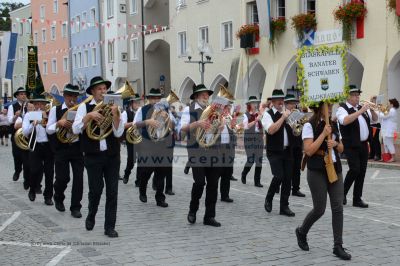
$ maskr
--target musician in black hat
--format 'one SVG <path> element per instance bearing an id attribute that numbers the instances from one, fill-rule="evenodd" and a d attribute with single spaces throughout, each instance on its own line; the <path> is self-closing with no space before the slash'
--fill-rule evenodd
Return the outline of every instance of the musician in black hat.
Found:
<path id="1" fill-rule="evenodd" d="M 135 115 L 137 111 L 140 107 L 140 103 L 141 99 L 139 95 L 140 94 L 136 94 L 130 98 L 129 99 L 129 105 L 127 109 L 122 113 L 122 116 L 125 116 L 124 120 L 128 121 L 127 122 L 124 127 L 125 127 L 125 131 L 131 127 L 134 123 L 133 123 Z M 124 184 L 127 184 L 129 180 L 129 177 L 134 166 L 136 159 L 136 148 L 135 150 L 136 145 L 128 142 L 126 142 L 127 150 L 127 160 L 126 167 L 124 172 L 123 181 Z M 138 175 L 136 175 L 136 178 L 135 183 L 136 187 L 139 187 Z"/>
<path id="2" fill-rule="evenodd" d="M 207 183 L 206 189 L 205 208 L 206 208 L 204 217 L 203 224 L 218 227 L 222 225 L 215 220 L 215 207 L 218 195 L 218 180 L 220 176 L 220 167 L 212 167 L 210 160 L 213 154 L 218 152 L 209 148 L 208 149 L 201 147 L 196 139 L 196 131 L 199 127 L 207 131 L 211 127 L 209 119 L 200 120 L 201 115 L 208 105 L 209 96 L 213 94 L 213 91 L 209 90 L 204 84 L 193 85 L 193 92 L 189 99 L 193 100 L 191 104 L 184 109 L 181 120 L 181 131 L 185 132 L 187 136 L 187 146 L 190 164 L 192 170 L 194 182 L 192 187 L 190 207 L 187 218 L 189 223 L 194 224 L 196 221 L 196 214 L 199 208 L 199 201 L 203 193 L 204 187 Z"/>
<path id="3" fill-rule="evenodd" d="M 300 191 L 300 185 L 301 167 L 301 163 L 303 155 L 303 142 L 301 136 L 301 131 L 299 136 L 293 136 L 292 151 L 293 149 L 293 163 L 292 186 L 292 195 L 299 197 L 305 197 L 305 194 Z M 291 94 L 286 94 L 284 101 L 286 109 L 292 112 L 296 109 L 296 106 L 299 102 L 295 96 Z"/>
<path id="4" fill-rule="evenodd" d="M 48 137 L 46 131 L 46 126 L 48 118 L 48 114 L 46 112 L 46 105 L 50 103 L 42 94 L 38 95 L 34 94 L 33 98 L 29 101 L 34 104 L 35 111 L 41 113 L 41 120 L 34 120 L 30 117 L 33 112 L 28 112 L 24 117 L 22 126 L 22 130 L 25 137 L 31 139 L 30 148 L 31 152 L 29 153 L 30 173 L 30 188 L 28 196 L 31 201 L 34 201 L 36 197 L 36 191 L 40 189 L 42 178 L 43 180 L 43 172 L 45 177 L 45 188 L 43 192 L 44 202 L 47 205 L 54 205 L 52 200 L 53 194 L 54 168 L 54 155 L 51 149 Z"/>
<path id="5" fill-rule="evenodd" d="M 152 88 L 146 96 L 149 102 L 149 103 L 138 109 L 135 115 L 134 122 L 141 131 L 142 137 L 143 139 L 138 148 L 138 162 L 137 173 L 139 181 L 139 190 L 140 194 L 139 198 L 141 202 L 146 203 L 147 199 L 146 190 L 147 192 L 147 184 L 153 172 L 154 174 L 154 183 L 156 190 L 155 198 L 157 206 L 164 207 L 168 207 L 168 203 L 165 202 L 164 186 L 166 177 L 168 173 L 168 158 L 170 146 L 169 137 L 170 137 L 170 133 L 163 139 L 156 142 L 149 136 L 149 127 L 152 127 L 156 129 L 163 127 L 161 122 L 151 117 L 156 110 L 163 110 L 168 114 L 170 119 L 174 121 L 172 114 L 168 110 L 168 106 L 159 105 L 162 97 L 160 89 Z M 171 124 L 172 130 L 175 126 L 174 123 Z"/>
<path id="6" fill-rule="evenodd" d="M 267 212 L 272 212 L 272 202 L 275 194 L 281 183 L 280 204 L 280 214 L 291 217 L 296 215 L 289 209 L 289 200 L 291 185 L 291 181 L 293 169 L 293 153 L 292 149 L 293 137 L 292 130 L 286 122 L 286 118 L 290 115 L 290 111 L 284 109 L 284 94 L 282 90 L 274 89 L 271 98 L 273 107 L 268 111 L 265 112 L 262 119 L 262 124 L 267 134 L 266 143 L 267 157 L 270 163 L 271 171 L 273 176 L 265 201 L 265 208 Z"/>
<path id="7" fill-rule="evenodd" d="M 77 98 L 80 94 L 79 87 L 68 83 L 64 88 L 63 92 L 64 102 L 62 105 L 52 107 L 49 114 L 49 118 L 46 130 L 49 136 L 49 139 L 55 153 L 55 171 L 54 194 L 54 200 L 56 209 L 61 212 L 65 211 L 64 201 L 65 197 L 64 193 L 70 180 L 70 165 L 72 169 L 73 179 L 71 193 L 71 203 L 70 207 L 71 215 L 76 218 L 81 218 L 82 216 L 80 211 L 82 206 L 81 203 L 83 192 L 83 176 L 84 166 L 83 155 L 80 149 L 79 135 L 72 135 L 72 124 L 75 117 L 70 117 L 68 118 L 68 110 L 77 105 Z M 60 140 L 56 133 L 61 130 L 68 130 L 69 132 Z M 69 115 L 73 115 L 71 111 Z M 65 139 L 70 137 L 70 140 Z"/>
<path id="8" fill-rule="evenodd" d="M 368 145 L 370 120 L 377 121 L 377 114 L 372 109 L 370 118 L 367 112 L 370 108 L 369 104 L 359 105 L 361 90 L 354 85 L 351 85 L 349 92 L 350 93 L 345 103 L 341 103 L 336 113 L 338 119 L 343 140 L 344 150 L 349 166 L 349 170 L 346 175 L 344 183 L 344 197 L 343 204 L 347 204 L 346 196 L 354 181 L 353 198 L 353 207 L 368 208 L 368 204 L 363 201 L 362 198 L 363 188 L 368 159 Z"/>
<path id="9" fill-rule="evenodd" d="M 81 150 L 84 154 L 84 164 L 87 171 L 88 179 L 89 191 L 88 195 L 89 203 L 88 207 L 89 211 L 85 223 L 86 229 L 90 231 L 94 228 L 96 216 L 103 189 L 105 182 L 106 194 L 104 233 L 109 237 L 119 237 L 115 227 L 117 210 L 118 190 L 118 183 L 120 160 L 120 145 L 119 138 L 123 135 L 124 127 L 124 122 L 121 117 L 119 111 L 118 106 L 114 105 L 111 106 L 112 121 L 112 133 L 102 140 L 93 140 L 87 134 L 86 129 L 90 121 L 100 123 L 104 120 L 104 116 L 98 111 L 94 111 L 95 106 L 101 102 L 111 85 L 110 81 L 105 80 L 98 76 L 91 79 L 90 86 L 86 89 L 86 93 L 92 95 L 93 99 L 88 103 L 79 105 L 72 128 L 74 134 L 80 134 Z"/>
<path id="10" fill-rule="evenodd" d="M 244 116 L 243 123 L 245 129 L 244 134 L 244 143 L 247 159 L 244 167 L 241 174 L 241 180 L 243 184 L 246 184 L 246 177 L 250 170 L 253 164 L 255 164 L 254 179 L 254 185 L 257 187 L 263 187 L 260 181 L 261 179 L 262 164 L 264 143 L 263 140 L 264 135 L 262 126 L 260 121 L 262 116 L 259 110 L 259 105 L 261 101 L 255 96 L 250 96 L 247 102 L 246 101 L 247 108 L 246 112 Z"/>
<path id="11" fill-rule="evenodd" d="M 17 181 L 24 166 L 24 171 L 23 175 L 24 179 L 24 188 L 27 189 L 29 188 L 29 177 L 30 173 L 29 171 L 28 152 L 21 149 L 15 144 L 14 136 L 16 131 L 14 125 L 19 116 L 20 117 L 23 118 L 23 116 L 27 111 L 27 106 L 29 93 L 23 87 L 19 87 L 13 94 L 17 101 L 13 104 L 8 107 L 7 115 L 8 121 L 10 125 L 11 135 L 12 153 L 14 161 L 14 168 L 13 181 Z"/>

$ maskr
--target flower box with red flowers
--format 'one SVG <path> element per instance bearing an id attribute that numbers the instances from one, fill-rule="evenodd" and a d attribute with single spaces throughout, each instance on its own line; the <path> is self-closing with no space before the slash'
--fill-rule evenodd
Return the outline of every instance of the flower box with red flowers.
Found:
<path id="1" fill-rule="evenodd" d="M 236 34 L 236 37 L 240 39 L 240 48 L 253 48 L 255 45 L 256 36 L 260 35 L 259 34 L 259 26 L 255 24 L 246 24 L 248 25 L 243 25 Z"/>

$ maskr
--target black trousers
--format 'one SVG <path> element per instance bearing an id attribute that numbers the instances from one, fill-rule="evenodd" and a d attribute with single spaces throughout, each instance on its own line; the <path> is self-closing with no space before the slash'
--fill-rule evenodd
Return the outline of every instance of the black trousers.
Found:
<path id="1" fill-rule="evenodd" d="M 223 156 L 222 161 L 222 166 L 220 170 L 221 171 L 220 190 L 221 198 L 224 199 L 229 198 L 230 186 L 231 178 L 233 174 L 233 167 L 235 156 L 235 147 L 229 144 L 226 145 L 222 144 L 221 147 L 222 145 L 221 151 Z"/>
<path id="2" fill-rule="evenodd" d="M 80 210 L 82 206 L 81 203 L 83 192 L 83 178 L 84 164 L 83 155 L 80 149 L 80 142 L 75 142 L 67 148 L 57 150 L 55 154 L 55 171 L 54 194 L 54 200 L 59 202 L 63 202 L 65 198 L 64 193 L 70 180 L 70 164 L 72 169 L 73 177 L 71 196 L 71 201 L 70 210 Z"/>
<path id="3" fill-rule="evenodd" d="M 196 213 L 199 208 L 199 201 L 202 196 L 204 190 L 204 186 L 206 186 L 206 191 L 205 206 L 206 208 L 204 218 L 214 218 L 216 213 L 215 208 L 218 195 L 218 180 L 220 176 L 221 171 L 219 167 L 204 167 L 192 166 L 193 177 L 194 181 L 191 192 L 190 211 Z"/>
<path id="4" fill-rule="evenodd" d="M 281 208 L 285 207 L 289 205 L 289 201 L 288 200 L 290 195 L 291 183 L 293 167 L 293 158 L 292 151 L 288 148 L 283 151 L 277 152 L 267 152 L 267 157 L 269 161 L 273 177 L 269 188 L 266 196 L 266 200 L 272 201 L 275 193 L 281 184 L 280 203 Z"/>
<path id="5" fill-rule="evenodd" d="M 132 144 L 128 142 L 126 143 L 127 149 L 127 162 L 125 170 L 125 177 L 128 177 L 129 179 L 129 176 L 131 173 L 135 163 L 136 159 L 136 154 L 135 145 Z"/>
<path id="6" fill-rule="evenodd" d="M 349 170 L 346 175 L 344 183 L 344 192 L 345 198 L 354 181 L 353 197 L 353 201 L 360 201 L 362 197 L 365 175 L 367 167 L 368 159 L 368 147 L 367 142 L 363 142 L 361 146 L 357 148 L 346 148 L 345 146 L 344 152 L 346 156 L 349 167 Z"/>
<path id="7" fill-rule="evenodd" d="M 30 185 L 30 164 L 29 157 L 30 151 L 26 150 L 20 150 L 22 156 L 23 164 L 23 174 L 24 184 L 28 185 L 28 188 Z"/>
<path id="8" fill-rule="evenodd" d="M 11 136 L 12 152 L 14 163 L 14 169 L 15 173 L 19 175 L 22 171 L 23 161 L 23 156 L 22 154 L 23 150 L 22 150 L 15 144 L 14 135 L 13 133 Z"/>
<path id="9" fill-rule="evenodd" d="M 382 154 L 381 148 L 381 144 L 379 139 L 380 129 L 380 128 L 376 128 L 376 131 L 374 136 L 373 133 L 373 129 L 374 128 L 370 127 L 370 153 L 369 157 L 372 158 L 377 158 L 378 160 L 381 159 L 381 152 Z M 380 125 L 378 126 L 380 127 Z"/>
<path id="10" fill-rule="evenodd" d="M 292 192 L 295 192 L 300 190 L 300 186 L 301 168 L 301 163 L 303 155 L 302 148 L 303 147 L 293 147 L 293 165 L 292 184 Z"/>
<path id="11" fill-rule="evenodd" d="M 165 172 L 166 176 L 165 189 L 165 191 L 172 191 L 173 185 L 173 152 L 174 148 L 172 147 L 170 148 L 169 149 L 167 155 L 169 157 L 166 168 Z"/>
<path id="12" fill-rule="evenodd" d="M 43 172 L 45 177 L 45 188 L 43 192 L 44 199 L 51 199 L 53 196 L 54 167 L 54 155 L 50 147 L 49 142 L 44 142 L 42 143 L 36 143 L 35 150 L 29 153 L 30 173 L 30 189 L 34 191 L 35 189 L 40 188 L 43 177 Z"/>
<path id="13" fill-rule="evenodd" d="M 105 182 L 106 192 L 105 217 L 104 228 L 106 230 L 114 229 L 115 227 L 117 210 L 118 192 L 118 183 L 119 173 L 118 171 L 120 163 L 120 154 L 109 155 L 106 151 L 94 154 L 86 154 L 84 157 L 84 164 L 87 171 L 89 190 L 88 197 L 89 201 L 88 210 L 89 208 L 88 218 L 94 219 L 97 213 L 99 204 L 104 186 Z"/>
<path id="14" fill-rule="evenodd" d="M 259 184 L 261 177 L 262 166 L 263 154 L 264 148 L 263 135 L 259 133 L 257 133 L 253 135 L 255 136 L 249 136 L 245 137 L 244 142 L 247 159 L 244 168 L 242 172 L 242 177 L 246 177 L 248 173 L 253 165 L 254 163 L 256 168 L 254 174 L 254 182 Z"/>
<path id="15" fill-rule="evenodd" d="M 139 166 L 139 164 L 137 168 L 137 172 L 139 179 L 139 191 L 141 195 L 146 195 L 147 188 L 148 182 L 151 177 L 152 174 L 154 173 L 153 181 L 156 188 L 156 192 L 155 197 L 156 202 L 161 202 L 165 201 L 165 194 L 163 193 L 164 189 L 164 180 L 168 170 L 168 167 L 162 166 L 158 167 L 152 166 Z"/>

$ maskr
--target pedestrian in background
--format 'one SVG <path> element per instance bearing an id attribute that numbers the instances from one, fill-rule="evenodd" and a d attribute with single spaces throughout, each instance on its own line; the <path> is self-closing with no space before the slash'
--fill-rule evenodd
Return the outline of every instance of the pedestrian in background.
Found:
<path id="1" fill-rule="evenodd" d="M 390 153 L 391 157 L 392 158 L 386 162 L 394 162 L 395 160 L 395 145 L 394 147 L 395 136 L 397 128 L 397 111 L 399 107 L 399 103 L 396 98 L 394 98 L 389 100 L 390 105 L 389 107 L 389 111 L 386 115 L 383 113 L 381 111 L 379 115 L 382 121 L 381 126 L 382 124 L 382 133 L 384 148 L 384 152 L 386 153 Z"/>
<path id="2" fill-rule="evenodd" d="M 1 144 L 3 147 L 4 143 L 7 147 L 8 146 L 9 130 L 9 124 L 7 116 L 7 109 L 4 108 L 0 114 L 0 134 Z"/>

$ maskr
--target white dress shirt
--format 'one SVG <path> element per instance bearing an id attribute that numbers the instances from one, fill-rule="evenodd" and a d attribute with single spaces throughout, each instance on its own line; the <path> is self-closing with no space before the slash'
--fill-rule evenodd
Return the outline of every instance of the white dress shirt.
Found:
<path id="1" fill-rule="evenodd" d="M 37 143 L 49 142 L 48 141 L 48 139 L 45 127 L 44 128 L 41 124 L 37 124 L 35 128 L 36 132 L 36 139 Z M 30 121 L 28 117 L 25 116 L 23 119 L 22 125 L 22 129 L 23 135 L 27 138 L 29 137 L 32 132 L 34 127 L 32 121 Z"/>
<path id="2" fill-rule="evenodd" d="M 11 124 L 14 124 L 14 110 L 13 105 L 9 105 L 7 113 L 8 122 Z M 22 103 L 20 102 L 18 102 L 21 107 L 22 107 Z M 21 112 L 25 112 L 22 110 L 21 108 Z"/>
<path id="3" fill-rule="evenodd" d="M 365 119 L 362 115 L 360 115 L 358 116 L 358 120 L 360 127 L 360 141 L 363 142 L 367 140 L 369 136 L 369 131 L 367 123 Z M 337 117 L 340 124 L 343 125 L 345 117 L 346 117 L 349 115 L 347 111 L 342 107 L 339 107 L 337 111 L 336 116 Z M 354 107 L 347 102 L 346 103 L 346 104 L 349 109 L 352 108 L 356 111 L 358 111 L 357 107 L 359 106 Z"/>
<path id="4" fill-rule="evenodd" d="M 57 132 L 57 123 L 56 110 L 56 106 L 53 106 L 50 111 L 49 114 L 48 122 L 46 128 L 46 132 L 50 135 L 52 135 Z M 61 107 L 61 110 L 68 109 L 68 108 L 64 102 Z M 80 139 L 78 138 L 71 143 L 77 142 Z"/>
<path id="5" fill-rule="evenodd" d="M 187 106 L 183 109 L 180 123 L 180 129 L 190 124 L 190 106 Z M 204 110 L 196 101 L 194 109 L 196 109 L 194 110 L 200 109 Z"/>
<path id="6" fill-rule="evenodd" d="M 272 124 L 274 124 L 274 123 L 271 116 L 268 111 L 265 111 L 264 113 L 261 121 L 262 125 L 267 132 L 269 132 L 268 131 Z M 284 128 L 284 147 L 287 147 L 289 144 L 288 139 L 288 135 L 285 127 L 282 125 Z M 274 107 L 272 107 L 272 110 L 275 115 L 278 110 Z"/>
<path id="7" fill-rule="evenodd" d="M 302 138 L 303 140 L 307 139 L 311 139 L 314 140 L 314 134 L 312 126 L 310 123 L 305 123 L 303 127 L 302 134 Z M 336 156 L 332 147 L 331 152 L 332 150 L 332 161 L 335 162 L 336 162 Z M 332 134 L 332 140 L 336 140 L 336 135 L 334 134 Z"/>
<path id="8" fill-rule="evenodd" d="M 248 118 L 246 114 L 243 115 L 243 120 L 242 122 L 245 130 L 248 130 L 249 128 L 249 122 Z M 255 126 L 255 131 L 256 133 L 260 132 L 259 123 L 255 123 L 254 128 Z"/>
<path id="9" fill-rule="evenodd" d="M 382 121 L 381 126 L 382 136 L 385 137 L 394 137 L 394 134 L 397 130 L 397 110 L 394 108 L 390 108 L 389 112 L 386 116 L 382 113 L 379 113 L 379 116 Z"/>
<path id="10" fill-rule="evenodd" d="M 74 134 L 80 134 L 83 132 L 83 128 L 84 124 L 82 120 L 86 115 L 87 113 L 86 104 L 81 104 L 78 108 L 72 127 L 72 130 Z M 116 129 L 113 121 L 112 126 L 113 133 L 116 138 L 118 138 L 122 136 L 124 131 L 124 126 L 126 122 L 123 119 L 121 115 L 118 127 Z M 106 151 L 107 149 L 107 144 L 105 139 L 100 141 L 100 151 Z M 94 99 L 88 104 L 91 105 L 96 105 L 96 101 Z"/>
<path id="11" fill-rule="evenodd" d="M 230 137 L 228 129 L 228 126 L 226 125 L 224 125 L 224 127 L 221 133 L 221 144 L 229 144 L 230 142 Z"/>

